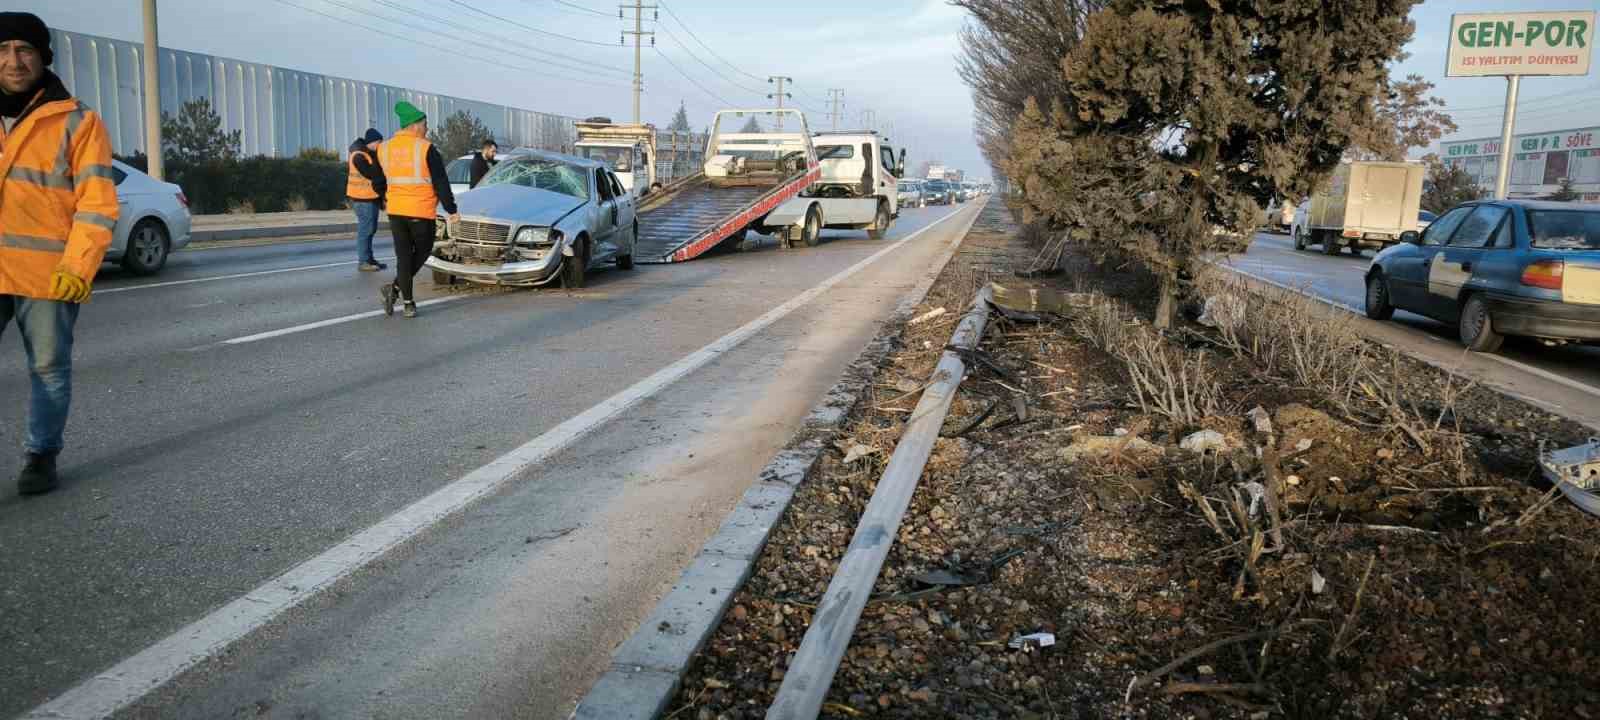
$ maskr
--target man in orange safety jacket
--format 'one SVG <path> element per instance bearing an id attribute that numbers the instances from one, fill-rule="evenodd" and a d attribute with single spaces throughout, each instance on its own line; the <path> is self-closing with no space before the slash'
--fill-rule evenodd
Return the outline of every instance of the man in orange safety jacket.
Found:
<path id="1" fill-rule="evenodd" d="M 0 334 L 15 321 L 28 357 L 31 387 L 24 438 L 25 461 L 17 482 L 20 494 L 46 493 L 57 486 L 56 456 L 61 450 L 70 403 L 73 330 L 81 303 L 89 300 L 93 281 L 112 239 L 119 212 L 112 167 L 110 141 L 100 117 L 72 97 L 55 74 L 46 69 L 53 61 L 48 28 L 36 15 L 20 12 L 0 12 Z"/>

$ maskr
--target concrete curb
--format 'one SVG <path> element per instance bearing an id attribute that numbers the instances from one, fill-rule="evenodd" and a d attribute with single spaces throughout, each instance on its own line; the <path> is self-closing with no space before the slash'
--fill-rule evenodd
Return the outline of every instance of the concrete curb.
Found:
<path id="1" fill-rule="evenodd" d="M 296 225 L 232 228 L 211 230 L 191 230 L 191 243 L 212 243 L 266 238 L 297 237 L 341 233 L 354 233 L 357 227 L 355 222 L 347 223 L 331 223 L 308 225 Z"/>
<path id="2" fill-rule="evenodd" d="M 827 444 L 859 402 L 863 392 L 898 341 L 912 313 L 960 247 L 987 203 L 964 222 L 950 246 L 939 256 L 932 271 L 904 296 L 878 334 L 846 369 L 841 378 L 811 410 L 799 431 L 762 471 L 736 507 L 638 629 L 614 651 L 610 668 L 580 701 L 570 717 L 586 720 L 653 720 L 666 711 L 697 651 L 704 645 L 756 563 L 772 530 L 782 517 L 800 484 L 809 478 Z"/>

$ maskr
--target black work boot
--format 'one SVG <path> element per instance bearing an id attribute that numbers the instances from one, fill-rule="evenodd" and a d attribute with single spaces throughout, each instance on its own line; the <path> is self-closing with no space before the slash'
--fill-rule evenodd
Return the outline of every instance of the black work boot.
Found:
<path id="1" fill-rule="evenodd" d="M 18 477 L 18 490 L 21 495 L 35 495 L 50 492 L 58 487 L 59 479 L 56 468 L 56 455 L 28 453 L 22 470 Z"/>

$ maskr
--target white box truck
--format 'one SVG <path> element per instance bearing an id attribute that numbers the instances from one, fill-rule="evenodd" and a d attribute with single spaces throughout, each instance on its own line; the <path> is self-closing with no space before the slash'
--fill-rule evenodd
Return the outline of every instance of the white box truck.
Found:
<path id="1" fill-rule="evenodd" d="M 1316 192 L 1296 210 L 1291 230 L 1296 250 L 1304 249 L 1310 245 L 1320 245 L 1325 254 L 1336 255 L 1347 246 L 1357 255 L 1362 248 L 1380 249 L 1399 242 L 1401 232 L 1417 230 L 1425 167 L 1418 162 L 1344 162 L 1336 169 L 1326 188 Z"/>

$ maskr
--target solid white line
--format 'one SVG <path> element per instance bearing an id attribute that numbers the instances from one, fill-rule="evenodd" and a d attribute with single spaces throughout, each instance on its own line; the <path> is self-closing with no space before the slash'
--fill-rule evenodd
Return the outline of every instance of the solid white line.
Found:
<path id="1" fill-rule="evenodd" d="M 94 291 L 95 296 L 138 290 L 177 286 L 263 276 L 298 271 L 323 269 L 356 264 L 356 261 L 339 262 L 252 272 L 190 279 L 169 281 L 103 289 Z M 380 258 L 380 261 L 393 261 L 393 257 Z"/>
<path id="2" fill-rule="evenodd" d="M 384 315 L 383 310 L 373 310 L 304 324 L 225 340 L 219 344 L 235 345 L 255 342 L 326 327 Z M 451 295 L 417 302 L 418 308 L 458 301 L 472 296 L 466 295 Z"/>
<path id="3" fill-rule="evenodd" d="M 320 554 L 300 564 L 175 633 L 27 713 L 26 718 L 102 718 L 111 715 L 330 586 L 428 528 L 500 488 L 524 470 L 554 455 L 622 412 L 714 360 L 923 233 L 962 213 L 960 208 L 884 248 L 750 322 L 577 415 Z"/>
<path id="4" fill-rule="evenodd" d="M 1600 397 L 1600 388 L 1515 360 L 1493 353 L 1474 353 L 1473 356 L 1495 361 L 1551 382 L 1592 395 Z M 1235 266 L 1217 264 L 1218 266 L 1287 291 L 1293 292 L 1351 313 L 1365 316 L 1364 312 L 1350 305 L 1319 296 L 1315 294 L 1241 269 Z M 1413 330 L 1422 337 L 1434 339 L 1432 335 Z"/>

